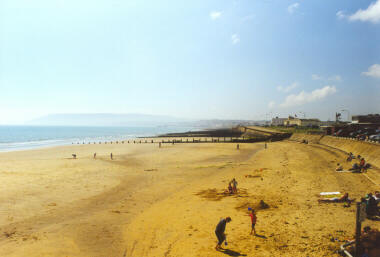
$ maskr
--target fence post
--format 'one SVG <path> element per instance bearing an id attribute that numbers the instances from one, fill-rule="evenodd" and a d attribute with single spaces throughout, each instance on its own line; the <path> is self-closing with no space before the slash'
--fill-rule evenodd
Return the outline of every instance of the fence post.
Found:
<path id="1" fill-rule="evenodd" d="M 357 202 L 356 220 L 356 225 L 355 242 L 355 257 L 359 257 L 360 255 L 360 245 L 361 227 L 360 215 L 361 203 L 359 202 Z"/>

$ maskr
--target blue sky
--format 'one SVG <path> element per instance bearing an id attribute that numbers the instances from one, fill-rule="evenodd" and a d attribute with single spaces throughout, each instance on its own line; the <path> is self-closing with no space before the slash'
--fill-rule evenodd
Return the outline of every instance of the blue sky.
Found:
<path id="1" fill-rule="evenodd" d="M 50 113 L 137 113 L 158 114 L 197 119 L 262 119 L 277 115 L 284 116 L 297 113 L 310 118 L 333 119 L 336 111 L 347 109 L 353 114 L 380 113 L 380 0 L 362 1 L 333 0 L 329 1 L 311 0 L 293 1 L 277 0 L 196 0 L 190 1 L 130 0 L 80 0 L 0 0 L 0 124 L 20 123 Z"/>

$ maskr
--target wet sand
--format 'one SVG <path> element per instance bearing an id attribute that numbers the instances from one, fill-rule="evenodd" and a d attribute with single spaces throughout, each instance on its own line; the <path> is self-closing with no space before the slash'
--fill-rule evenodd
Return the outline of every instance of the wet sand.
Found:
<path id="1" fill-rule="evenodd" d="M 2 182 L 0 189 L 0 256 L 339 256 L 334 253 L 340 243 L 330 241 L 331 237 L 342 239 L 352 238 L 355 224 L 355 207 L 344 208 L 342 204 L 321 204 L 317 202 L 318 194 L 323 191 L 349 192 L 351 197 L 358 198 L 379 188 L 362 174 L 334 173 L 336 162 L 343 162 L 346 157 L 342 152 L 317 145 L 306 145 L 288 141 L 268 144 L 268 149 L 264 149 L 264 143 L 240 144 L 240 150 L 236 150 L 236 144 L 225 143 L 179 144 L 164 144 L 159 149 L 157 144 L 137 144 L 77 145 L 0 154 L 0 178 Z M 216 253 L 214 229 L 220 217 L 231 216 L 233 221 L 227 225 L 228 251 Z M 257 206 L 261 199 L 269 205 L 268 209 L 258 210 L 257 231 L 262 237 L 250 236 L 250 219 L 247 215 L 247 206 Z M 239 194 L 232 196 L 222 194 L 228 183 L 234 176 L 239 183 Z M 380 222 L 367 221 L 363 224 L 380 228 Z M 71 159 L 71 153 L 77 153 L 77 159 Z M 97 152 L 97 160 L 93 159 L 93 152 Z M 379 171 L 369 170 L 369 175 Z M 109 157 L 112 151 L 114 160 Z"/>

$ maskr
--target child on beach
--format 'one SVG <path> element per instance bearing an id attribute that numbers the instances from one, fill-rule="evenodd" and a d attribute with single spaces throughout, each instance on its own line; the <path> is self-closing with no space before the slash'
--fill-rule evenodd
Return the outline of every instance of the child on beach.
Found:
<path id="1" fill-rule="evenodd" d="M 251 213 L 249 215 L 251 218 L 251 230 L 250 235 L 251 233 L 251 236 L 253 231 L 255 236 L 256 234 L 255 226 L 256 224 L 257 218 L 255 212 L 255 210 L 253 209 L 251 209 Z"/>

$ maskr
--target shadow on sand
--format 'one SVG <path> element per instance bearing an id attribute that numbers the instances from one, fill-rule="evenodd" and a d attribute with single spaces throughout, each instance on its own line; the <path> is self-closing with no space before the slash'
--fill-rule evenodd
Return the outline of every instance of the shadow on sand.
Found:
<path id="1" fill-rule="evenodd" d="M 255 236 L 261 238 L 266 239 L 268 238 L 264 235 L 256 234 Z"/>
<path id="2" fill-rule="evenodd" d="M 227 255 L 232 256 L 247 256 L 246 254 L 242 254 L 238 252 L 228 249 L 220 249 L 219 251 Z"/>

